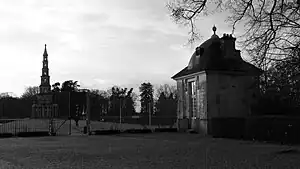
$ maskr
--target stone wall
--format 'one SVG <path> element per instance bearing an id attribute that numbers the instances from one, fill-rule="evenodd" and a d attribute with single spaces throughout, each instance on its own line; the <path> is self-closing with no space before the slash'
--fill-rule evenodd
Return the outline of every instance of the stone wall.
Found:
<path id="1" fill-rule="evenodd" d="M 208 112 L 209 118 L 228 117 L 245 117 L 250 115 L 250 108 L 252 103 L 254 99 L 252 97 L 255 89 L 250 89 L 250 85 L 254 83 L 254 78 L 250 76 L 241 75 L 237 74 L 227 74 L 209 73 L 208 78 L 208 84 L 207 82 L 208 88 Z"/>

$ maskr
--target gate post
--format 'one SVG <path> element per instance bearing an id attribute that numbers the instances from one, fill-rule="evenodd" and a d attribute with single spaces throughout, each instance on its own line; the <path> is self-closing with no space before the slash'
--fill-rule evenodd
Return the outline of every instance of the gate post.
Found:
<path id="1" fill-rule="evenodd" d="M 54 131 L 53 120 L 54 119 L 50 117 L 49 120 L 49 135 L 52 136 L 55 134 Z"/>
<path id="2" fill-rule="evenodd" d="M 88 92 L 86 92 L 86 106 L 87 104 L 86 111 L 86 120 L 87 134 L 90 135 L 91 134 L 90 129 L 90 118 L 91 110 L 90 105 L 91 107 L 90 102 L 90 96 Z"/>
<path id="3" fill-rule="evenodd" d="M 70 97 L 71 93 L 70 90 L 69 92 L 68 95 L 69 93 L 68 98 L 68 109 L 69 113 L 68 111 L 69 115 L 69 135 L 71 135 L 72 122 L 71 119 L 72 121 L 71 114 L 71 100 L 70 102 L 71 96 Z"/>

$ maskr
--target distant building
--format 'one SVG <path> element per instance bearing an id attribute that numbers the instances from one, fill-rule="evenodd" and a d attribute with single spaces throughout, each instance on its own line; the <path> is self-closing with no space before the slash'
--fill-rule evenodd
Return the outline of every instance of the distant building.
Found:
<path id="1" fill-rule="evenodd" d="M 46 43 L 45 46 L 43 57 L 43 62 L 42 70 L 41 83 L 39 87 L 39 94 L 37 95 L 37 99 L 35 103 L 32 106 L 32 118 L 44 118 L 57 117 L 58 115 L 58 106 L 57 104 L 53 104 L 53 95 L 51 91 L 50 78 L 49 74 L 48 61 L 48 55 L 46 47 Z"/>
<path id="2" fill-rule="evenodd" d="M 199 46 L 197 47 L 190 60 L 188 66 L 172 77 L 177 82 L 178 94 L 178 109 L 177 113 L 178 123 L 178 128 L 181 130 L 185 130 L 192 129 L 204 134 L 210 134 L 213 128 L 222 126 L 220 120 L 226 121 L 226 119 L 235 118 L 243 118 L 251 114 L 251 106 L 258 94 L 258 79 L 262 72 L 262 70 L 247 62 L 242 59 L 239 50 L 236 50 L 235 45 L 236 38 L 232 37 L 232 35 L 224 34 L 222 38 L 216 35 L 216 27 L 212 27 L 214 32 L 210 39 L 207 40 Z"/>

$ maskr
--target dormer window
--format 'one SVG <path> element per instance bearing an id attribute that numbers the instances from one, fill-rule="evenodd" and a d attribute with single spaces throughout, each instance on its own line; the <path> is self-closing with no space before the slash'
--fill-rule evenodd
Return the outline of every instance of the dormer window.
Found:
<path id="1" fill-rule="evenodd" d="M 204 48 L 200 48 L 200 56 L 202 56 L 204 52 Z"/>
<path id="2" fill-rule="evenodd" d="M 196 50 L 196 55 L 200 55 L 200 47 L 197 47 Z"/>
<path id="3" fill-rule="evenodd" d="M 196 55 L 201 55 L 199 56 L 203 55 L 204 51 L 204 48 L 200 47 L 197 47 L 196 50 Z"/>

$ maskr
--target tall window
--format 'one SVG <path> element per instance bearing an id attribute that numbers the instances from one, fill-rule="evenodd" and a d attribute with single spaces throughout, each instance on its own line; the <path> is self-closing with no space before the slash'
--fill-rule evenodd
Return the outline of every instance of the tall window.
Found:
<path id="1" fill-rule="evenodd" d="M 196 81 L 191 81 L 193 82 L 189 82 L 188 85 L 190 89 L 189 90 L 189 110 L 191 117 L 196 117 L 197 109 L 196 88 Z"/>

